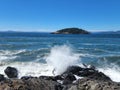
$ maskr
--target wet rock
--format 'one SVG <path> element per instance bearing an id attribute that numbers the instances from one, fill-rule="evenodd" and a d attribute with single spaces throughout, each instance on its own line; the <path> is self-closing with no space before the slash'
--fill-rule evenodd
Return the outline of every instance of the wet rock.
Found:
<path id="1" fill-rule="evenodd" d="M 61 84 L 57 84 L 56 86 L 55 84 L 55 90 L 63 90 L 63 86 Z"/>
<path id="2" fill-rule="evenodd" d="M 17 78 L 18 76 L 18 70 L 16 68 L 12 67 L 8 67 L 4 70 L 5 74 L 9 77 L 7 78 Z"/>
<path id="3" fill-rule="evenodd" d="M 78 73 L 78 72 L 83 70 L 84 69 L 78 66 L 69 66 L 65 72 L 63 74 L 67 73 L 71 73 L 74 74 Z"/>
<path id="4" fill-rule="evenodd" d="M 58 81 L 52 76 L 40 76 L 39 78 L 42 79 L 47 80 Z"/>
<path id="5" fill-rule="evenodd" d="M 62 74 L 71 74 L 69 73 L 74 74 L 80 77 L 88 77 L 92 79 L 100 80 L 107 81 L 108 80 L 112 80 L 110 78 L 103 73 L 98 71 L 99 70 L 96 70 L 94 66 L 90 66 L 89 68 L 82 68 L 78 66 L 72 66 L 68 67 L 68 69 Z"/>
<path id="6" fill-rule="evenodd" d="M 95 73 L 94 71 L 94 74 L 87 76 L 92 79 L 98 80 L 101 81 L 99 80 L 104 81 L 111 81 L 111 79 L 103 73 L 101 72 L 96 71 Z"/>
<path id="7" fill-rule="evenodd" d="M 0 81 L 4 81 L 5 79 L 4 75 L 0 74 Z"/>
<path id="8" fill-rule="evenodd" d="M 16 69 L 12 67 L 8 67 L 5 69 L 5 73 L 7 74 L 10 79 L 4 78 L 4 76 L 2 75 L 0 75 L 0 90 L 120 90 L 120 83 L 114 82 L 107 76 L 103 73 L 98 71 L 94 68 L 82 68 L 78 66 L 70 66 L 63 74 L 56 76 L 44 76 L 36 77 L 28 76 L 24 76 L 20 79 L 15 78 L 19 74 L 15 74 L 18 72 L 17 69 Z M 83 78 L 76 80 L 76 75 L 80 76 L 84 77 Z M 13 76 L 10 76 L 11 75 Z M 60 83 L 61 82 L 63 83 Z"/>
<path id="9" fill-rule="evenodd" d="M 58 75 L 53 78 L 57 81 L 58 80 L 63 80 L 64 79 L 62 75 Z"/>
<path id="10" fill-rule="evenodd" d="M 33 78 L 35 78 L 31 76 L 24 76 L 20 78 L 23 80 L 27 80 Z"/>
<path id="11" fill-rule="evenodd" d="M 75 80 L 76 80 L 75 76 L 74 75 L 70 73 L 71 74 L 63 74 L 62 76 L 64 77 L 63 84 L 70 84 Z"/>
<path id="12" fill-rule="evenodd" d="M 98 72 L 93 69 L 87 68 L 83 68 L 81 71 L 77 72 L 77 75 L 82 77 L 86 77 L 90 75 L 92 75 L 96 72 Z"/>

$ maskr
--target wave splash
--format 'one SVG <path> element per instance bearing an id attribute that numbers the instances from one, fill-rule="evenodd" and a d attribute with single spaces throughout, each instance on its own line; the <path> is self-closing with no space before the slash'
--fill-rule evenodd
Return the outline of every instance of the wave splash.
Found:
<path id="1" fill-rule="evenodd" d="M 74 53 L 74 52 L 70 46 L 66 45 L 62 45 L 60 46 L 55 46 L 51 49 L 50 53 L 46 59 L 47 63 L 50 65 L 52 65 L 55 70 L 55 74 L 60 74 L 64 72 L 68 67 L 69 66 L 77 64 L 80 59 L 78 54 Z"/>
<path id="2" fill-rule="evenodd" d="M 46 76 L 50 75 L 54 75 L 53 74 L 52 72 L 54 68 L 55 70 L 55 75 L 61 74 L 62 73 L 66 70 L 68 66 L 79 64 L 80 65 L 82 61 L 81 60 L 80 56 L 85 55 L 81 53 L 75 53 L 73 49 L 68 45 L 62 45 L 60 46 L 55 46 L 51 48 L 49 53 L 45 55 L 44 59 L 45 59 L 47 63 L 42 63 L 34 61 L 36 60 L 32 61 L 25 62 L 21 61 L 19 62 L 15 61 L 14 63 L 14 59 L 15 59 L 17 55 L 21 53 L 26 52 L 26 50 L 9 51 L 5 51 L 1 50 L 0 53 L 0 71 L 1 69 L 0 73 L 3 74 L 4 74 L 4 71 L 7 66 L 11 66 L 17 68 L 19 72 L 19 77 L 24 76 L 32 75 L 33 76 L 48 75 Z M 102 67 L 96 66 L 98 70 L 102 72 L 111 78 L 113 81 L 120 82 L 120 67 L 115 64 L 112 64 L 108 65 L 107 61 L 106 63 L 102 62 L 104 63 L 99 63 L 99 64 L 104 67 Z M 106 59 L 110 60 L 109 58 Z M 101 64 L 105 63 L 104 64 L 104 65 Z M 13 59 L 13 62 L 10 61 L 12 61 Z M 40 56 L 39 58 L 41 58 Z"/>
<path id="3" fill-rule="evenodd" d="M 120 67 L 114 64 L 109 65 L 109 67 L 106 63 L 106 66 L 101 68 L 98 68 L 98 70 L 102 72 L 108 76 L 114 81 L 116 82 L 120 82 L 120 68 L 119 70 Z"/>

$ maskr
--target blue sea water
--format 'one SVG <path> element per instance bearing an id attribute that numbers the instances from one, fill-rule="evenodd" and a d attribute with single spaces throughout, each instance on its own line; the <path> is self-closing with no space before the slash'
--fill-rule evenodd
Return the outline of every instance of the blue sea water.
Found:
<path id="1" fill-rule="evenodd" d="M 120 34 L 98 34 L 78 35 L 70 35 L 42 33 L 30 32 L 0 32 L 0 67 L 1 73 L 4 73 L 4 69 L 8 66 L 13 66 L 17 68 L 20 72 L 20 76 L 23 75 L 36 75 L 49 74 L 51 75 L 49 71 L 52 65 L 56 64 L 62 61 L 63 61 L 61 64 L 65 62 L 69 62 L 71 59 L 76 60 L 77 58 L 77 63 L 84 63 L 88 65 L 92 65 L 96 66 L 99 70 L 110 76 L 114 81 L 118 81 L 118 77 L 120 81 Z M 50 59 L 54 59 L 53 62 L 57 62 L 56 63 L 48 65 L 48 63 L 47 59 Z M 77 56 L 72 56 L 71 54 L 75 54 Z M 63 68 L 62 66 L 59 67 Z M 67 57 L 64 56 L 66 55 Z"/>

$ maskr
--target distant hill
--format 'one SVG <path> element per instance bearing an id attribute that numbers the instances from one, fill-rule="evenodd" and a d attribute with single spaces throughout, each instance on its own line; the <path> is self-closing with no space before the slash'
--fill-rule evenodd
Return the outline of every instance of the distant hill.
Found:
<path id="1" fill-rule="evenodd" d="M 82 29 L 76 28 L 66 28 L 59 30 L 55 32 L 50 33 L 52 34 L 89 34 L 91 33 L 87 31 Z"/>
<path id="2" fill-rule="evenodd" d="M 98 32 L 101 34 L 120 34 L 120 31 L 106 31 L 104 32 Z"/>

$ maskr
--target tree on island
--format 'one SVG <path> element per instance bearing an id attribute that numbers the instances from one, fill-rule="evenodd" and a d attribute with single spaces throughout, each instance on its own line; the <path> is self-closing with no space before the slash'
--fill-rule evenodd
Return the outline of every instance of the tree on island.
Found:
<path id="1" fill-rule="evenodd" d="M 59 30 L 55 32 L 52 32 L 52 34 L 89 34 L 91 33 L 87 31 L 82 29 L 76 28 L 66 28 Z"/>

